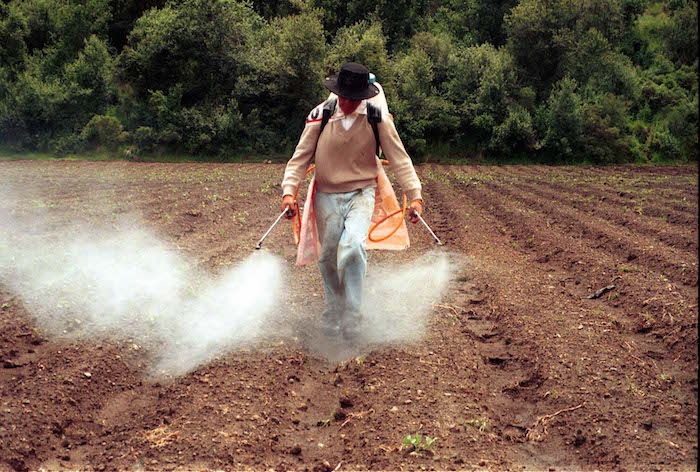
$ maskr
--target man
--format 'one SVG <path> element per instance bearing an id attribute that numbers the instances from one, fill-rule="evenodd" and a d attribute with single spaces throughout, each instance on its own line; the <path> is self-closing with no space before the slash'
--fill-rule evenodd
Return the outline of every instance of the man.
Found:
<path id="1" fill-rule="evenodd" d="M 282 184 L 283 194 L 282 209 L 289 207 L 287 218 L 296 216 L 294 194 L 311 161 L 315 156 L 315 198 L 313 202 L 320 244 L 319 266 L 324 282 L 326 307 L 322 315 L 324 331 L 329 336 L 343 335 L 348 341 L 356 338 L 360 330 L 362 292 L 367 263 L 366 244 L 375 202 L 375 190 L 378 172 L 375 134 L 368 118 L 368 99 L 379 95 L 379 89 L 370 82 L 368 68 L 356 63 L 345 63 L 337 74 L 325 79 L 324 85 L 339 98 L 337 105 L 321 134 L 323 103 L 310 113 L 296 149 L 286 168 Z M 381 107 L 382 116 L 377 128 L 381 147 L 410 203 L 409 213 L 411 222 L 415 223 L 422 212 L 421 184 L 400 139 L 386 107 Z"/>

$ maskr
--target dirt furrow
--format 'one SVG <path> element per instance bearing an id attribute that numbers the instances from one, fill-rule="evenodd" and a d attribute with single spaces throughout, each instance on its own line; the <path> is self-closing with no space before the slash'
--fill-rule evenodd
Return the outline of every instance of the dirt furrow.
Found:
<path id="1" fill-rule="evenodd" d="M 548 213 L 542 214 L 530 208 L 518 208 L 513 200 L 505 200 L 510 208 L 505 208 L 502 193 L 485 188 L 481 185 L 463 189 L 463 194 L 478 208 L 499 220 L 499 230 L 504 234 L 511 234 L 516 244 L 525 251 L 532 253 L 539 264 L 557 263 L 562 269 L 572 273 L 577 284 L 586 282 L 579 291 L 579 296 L 583 297 L 621 277 L 622 281 L 614 281 L 618 286 L 617 293 L 605 298 L 605 302 L 616 308 L 628 302 L 635 302 L 629 313 L 640 331 L 647 332 L 655 331 L 662 337 L 669 336 L 675 342 L 692 343 L 694 325 L 697 321 L 692 304 L 697 303 L 696 294 L 693 290 L 676 287 L 666 296 L 653 296 L 664 293 L 665 282 L 652 273 L 620 271 L 617 266 L 628 258 L 629 254 L 617 255 L 604 248 L 593 248 L 587 239 L 572 237 L 567 231 L 559 235 L 549 229 Z M 650 295 L 641 300 L 635 299 L 638 293 Z M 669 303 L 673 303 L 674 314 L 667 313 Z"/>
<path id="2" fill-rule="evenodd" d="M 634 355 L 641 349 L 650 356 L 666 350 L 663 342 L 648 344 L 647 335 L 636 334 L 617 322 L 616 318 L 624 320 L 625 314 L 614 314 L 619 308 L 601 311 L 597 302 L 590 302 L 580 296 L 581 290 L 573 283 L 568 267 L 554 268 L 550 262 L 533 264 L 530 258 L 514 255 L 509 235 L 503 233 L 496 203 L 452 187 L 436 182 L 435 187 L 440 189 L 441 203 L 451 207 L 449 218 L 465 226 L 465 237 L 459 241 L 470 254 L 481 255 L 485 248 L 500 248 L 495 252 L 488 250 L 490 263 L 500 262 L 508 271 L 501 284 L 496 283 L 494 302 L 497 306 L 499 324 L 511 338 L 511 343 L 535 342 L 538 361 L 544 368 L 507 391 L 516 404 L 533 405 L 538 414 L 544 414 L 553 391 L 558 397 L 552 401 L 562 409 L 579 404 L 588 397 L 588 381 L 610 391 L 602 396 L 615 399 L 610 406 L 591 415 L 572 413 L 577 419 L 572 422 L 564 419 L 535 450 L 541 455 L 548 453 L 551 447 L 558 445 L 568 453 L 585 451 L 587 463 L 595 467 L 621 467 L 630 451 L 624 447 L 594 433 L 611 427 L 619 434 L 626 434 L 617 428 L 629 420 L 616 403 L 624 397 L 637 406 L 635 412 L 626 412 L 637 418 L 647 417 L 649 412 L 659 408 L 670 414 L 679 410 L 670 407 L 653 394 L 641 400 L 619 370 L 635 365 L 635 378 L 651 391 L 671 391 L 659 378 L 674 365 L 673 359 L 662 355 L 655 360 L 640 352 L 643 359 Z M 693 385 L 693 374 L 689 377 L 679 376 L 678 381 L 686 393 L 678 395 L 679 406 L 687 411 L 694 406 L 687 388 Z M 597 327 L 584 338 L 570 337 L 567 324 L 583 321 L 572 333 L 592 325 Z M 520 427 L 522 422 L 512 421 L 510 432 L 514 440 L 529 443 Z M 567 352 L 577 352 L 584 356 L 574 368 L 567 361 Z M 609 366 L 590 372 L 585 367 L 589 357 L 595 359 L 594 365 Z M 565 378 L 577 379 L 577 389 L 567 389 Z M 558 295 L 557 300 L 542 296 L 542 289 Z M 522 316 L 523 311 L 537 313 L 537 319 Z M 564 337 L 541 336 L 554 330 Z M 690 358 L 683 365 L 692 367 L 694 360 L 690 350 Z M 581 422 L 591 425 L 577 430 Z M 476 199 L 485 205 L 474 205 Z"/>
<path id="3" fill-rule="evenodd" d="M 636 212 L 628 211 L 620 212 L 620 205 L 609 201 L 606 197 L 590 193 L 583 193 L 567 188 L 557 188 L 550 190 L 550 186 L 537 180 L 518 177 L 512 177 L 504 180 L 504 184 L 507 188 L 514 187 L 547 200 L 558 202 L 564 207 L 583 211 L 592 217 L 612 222 L 619 226 L 629 229 L 632 233 L 640 233 L 653 239 L 657 239 L 672 250 L 677 249 L 683 250 L 691 255 L 696 255 L 698 248 L 698 230 L 688 230 L 687 225 L 669 227 L 666 222 L 654 219 L 646 218 Z"/>
<path id="4" fill-rule="evenodd" d="M 584 189 L 588 191 L 605 192 L 608 198 L 622 197 L 623 201 L 627 201 L 636 207 L 643 205 L 653 216 L 666 219 L 668 217 L 684 225 L 684 220 L 689 216 L 697 221 L 698 200 L 697 171 L 689 167 L 688 171 L 695 174 L 695 178 L 684 184 L 678 189 L 662 186 L 647 188 L 635 181 L 631 182 L 622 177 L 606 176 L 608 177 L 583 178 L 579 176 L 563 174 L 557 170 L 521 168 L 519 169 L 507 169 L 507 174 L 526 176 L 533 179 L 538 183 L 554 185 L 574 191 Z"/>
<path id="5" fill-rule="evenodd" d="M 688 197 L 691 201 L 685 202 L 657 193 L 649 193 L 639 192 L 635 189 L 629 189 L 621 190 L 604 181 L 595 180 L 591 181 L 567 181 L 537 172 L 520 172 L 495 168 L 494 172 L 506 179 L 517 178 L 523 178 L 530 183 L 546 186 L 560 191 L 583 196 L 595 195 L 616 206 L 636 213 L 641 216 L 653 218 L 676 225 L 688 227 L 697 226 L 697 186 L 688 188 Z M 658 200 L 650 201 L 652 197 L 658 198 Z"/>
<path id="6" fill-rule="evenodd" d="M 490 187 L 498 194 L 512 196 L 515 203 L 524 205 L 528 212 L 539 215 L 541 220 L 547 224 L 561 229 L 563 233 L 590 240 L 590 245 L 615 255 L 620 264 L 633 261 L 637 265 L 643 266 L 690 287 L 697 286 L 697 267 L 691 264 L 692 255 L 679 253 L 674 247 L 655 247 L 652 241 L 635 234 L 630 234 L 630 230 L 624 227 L 615 227 L 597 215 L 592 218 L 579 214 L 579 210 L 568 205 L 556 207 L 543 205 L 543 201 L 551 201 L 557 197 L 539 190 L 531 191 L 533 189 L 519 190 L 517 186 L 505 184 L 495 181 L 485 181 L 484 186 Z M 646 249 L 654 246 L 653 252 Z"/>
<path id="7" fill-rule="evenodd" d="M 618 168 L 610 167 L 601 168 L 589 167 L 578 168 L 580 167 L 509 166 L 514 172 L 520 172 L 532 175 L 546 175 L 551 179 L 558 181 L 580 183 L 604 183 L 611 186 L 619 186 L 621 190 L 646 192 L 650 191 L 657 192 L 672 192 L 681 196 L 685 193 L 693 197 L 693 190 L 697 188 L 697 167 L 692 166 L 678 167 L 666 167 L 650 168 L 655 170 L 648 172 L 644 172 L 645 167 L 635 166 Z"/>

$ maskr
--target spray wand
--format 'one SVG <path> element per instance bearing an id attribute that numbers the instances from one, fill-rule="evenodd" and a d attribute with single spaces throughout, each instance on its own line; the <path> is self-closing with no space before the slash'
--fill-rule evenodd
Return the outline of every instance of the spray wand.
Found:
<path id="1" fill-rule="evenodd" d="M 413 210 L 411 217 L 412 216 L 417 216 L 435 240 L 437 245 L 440 246 L 444 246 L 444 245 L 430 227 L 416 210 Z"/>
<path id="2" fill-rule="evenodd" d="M 264 240 L 272 230 L 278 223 L 283 216 L 292 209 L 287 205 L 280 214 L 275 221 L 267 231 L 258 242 L 255 247 L 256 250 L 262 249 L 261 248 Z"/>

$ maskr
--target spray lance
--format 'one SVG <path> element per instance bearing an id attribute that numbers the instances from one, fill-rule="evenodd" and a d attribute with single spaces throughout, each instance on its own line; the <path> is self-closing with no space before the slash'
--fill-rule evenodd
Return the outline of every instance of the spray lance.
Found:
<path id="1" fill-rule="evenodd" d="M 262 248 L 262 244 L 264 240 L 287 212 L 291 217 L 291 208 L 287 205 L 269 228 L 255 246 L 255 250 L 258 250 Z"/>
<path id="2" fill-rule="evenodd" d="M 434 239 L 437 245 L 440 246 L 444 246 L 444 245 L 430 227 L 418 212 L 414 210 L 411 216 L 417 216 L 418 218 L 426 228 Z"/>

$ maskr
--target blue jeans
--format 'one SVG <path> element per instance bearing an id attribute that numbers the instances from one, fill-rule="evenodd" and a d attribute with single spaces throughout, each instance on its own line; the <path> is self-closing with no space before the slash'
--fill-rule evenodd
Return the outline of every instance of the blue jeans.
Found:
<path id="1" fill-rule="evenodd" d="M 330 193 L 316 192 L 315 209 L 316 220 L 321 248 L 319 259 L 319 267 L 324 281 L 326 313 L 335 313 L 346 321 L 353 319 L 359 320 L 363 286 L 367 264 L 366 243 L 375 202 L 375 187 L 371 186 L 363 189 L 344 193 Z"/>

